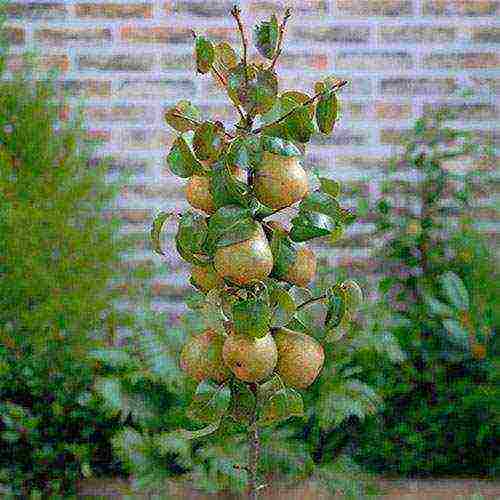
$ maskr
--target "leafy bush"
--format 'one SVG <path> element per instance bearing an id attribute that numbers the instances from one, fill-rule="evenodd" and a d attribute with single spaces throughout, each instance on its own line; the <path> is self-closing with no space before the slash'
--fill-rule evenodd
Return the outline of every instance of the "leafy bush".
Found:
<path id="1" fill-rule="evenodd" d="M 491 151 L 489 147 L 475 144 L 473 134 L 451 128 L 448 121 L 459 117 L 445 110 L 440 110 L 418 120 L 406 144 L 404 156 L 390 163 L 382 196 L 371 209 L 376 215 L 377 235 L 382 237 L 383 244 L 378 256 L 378 272 L 384 276 L 379 283 L 382 300 L 391 307 L 399 321 L 392 329 L 407 355 L 407 361 L 398 369 L 382 363 L 371 379 L 383 380 L 384 412 L 361 426 L 356 435 L 358 460 L 374 470 L 399 475 L 485 475 L 498 473 L 498 454 L 495 450 L 495 437 L 498 433 L 499 366 L 498 345 L 500 287 L 497 263 L 488 241 L 474 225 L 475 193 L 495 184 L 491 173 Z M 404 174 L 417 178 L 416 182 L 404 181 Z"/>
<path id="2" fill-rule="evenodd" d="M 24 497 L 42 492 L 47 495 L 71 494 L 76 478 L 93 473 L 112 473 L 119 465 L 112 459 L 109 439 L 119 424 L 119 420 L 104 413 L 98 405 L 89 405 L 84 397 L 94 382 L 100 366 L 88 354 L 109 340 L 104 333 L 134 325 L 132 314 L 117 309 L 118 290 L 110 287 L 113 280 L 127 279 L 131 295 L 148 275 L 141 269 L 126 276 L 120 270 L 120 254 L 129 247 L 128 239 L 120 235 L 118 221 L 105 219 L 103 211 L 115 196 L 119 185 L 108 184 L 105 178 L 106 164 L 89 168 L 89 159 L 95 145 L 85 139 L 85 132 L 79 116 L 64 123 L 59 118 L 60 105 L 53 80 L 35 81 L 29 69 L 11 79 L 0 81 L 0 479 L 10 493 Z"/>

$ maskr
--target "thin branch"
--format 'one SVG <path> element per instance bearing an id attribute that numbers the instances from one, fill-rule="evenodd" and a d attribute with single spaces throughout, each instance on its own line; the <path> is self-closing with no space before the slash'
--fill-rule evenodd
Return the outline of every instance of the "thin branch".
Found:
<path id="1" fill-rule="evenodd" d="M 224 87 L 228 86 L 227 85 L 227 81 L 224 76 L 224 75 L 221 74 L 215 65 L 212 65 L 212 68 L 211 68 L 216 75 L 219 79 Z"/>
<path id="2" fill-rule="evenodd" d="M 309 299 L 298 306 L 297 306 L 296 310 L 302 309 L 302 308 L 307 306 L 315 302 L 318 302 L 326 299 L 327 297 L 326 295 L 322 295 L 318 297 L 314 297 L 310 299 Z"/>
<path id="3" fill-rule="evenodd" d="M 248 87 L 247 59 L 247 42 L 243 26 L 241 19 L 241 12 L 240 8 L 236 5 L 234 5 L 231 11 L 232 15 L 236 21 L 239 29 L 242 41 L 243 51 L 243 62 L 245 70 L 245 79 L 246 87 Z"/>
<path id="4" fill-rule="evenodd" d="M 276 53 L 273 59 L 269 68 L 271 70 L 273 70 L 280 55 L 282 51 L 282 45 L 284 34 L 286 29 L 286 25 L 290 17 L 291 17 L 292 11 L 290 8 L 287 8 L 282 22 L 280 26 L 279 35 Z"/>
<path id="5" fill-rule="evenodd" d="M 183 115 L 177 113 L 173 113 L 169 116 L 180 118 L 181 118 L 188 121 L 197 127 L 202 125 L 202 123 L 198 121 Z M 236 137 L 224 130 L 224 133 L 228 138 L 233 139 Z"/>
<path id="6" fill-rule="evenodd" d="M 277 120 L 271 123 L 262 126 L 251 132 L 254 134 L 257 134 L 268 128 L 276 125 L 287 119 L 291 115 L 298 109 L 302 107 L 306 107 L 325 94 L 328 93 L 336 92 L 349 83 L 349 82 L 344 80 L 336 84 L 333 88 L 324 90 L 324 91 L 316 94 L 303 103 L 294 107 L 288 112 Z"/>

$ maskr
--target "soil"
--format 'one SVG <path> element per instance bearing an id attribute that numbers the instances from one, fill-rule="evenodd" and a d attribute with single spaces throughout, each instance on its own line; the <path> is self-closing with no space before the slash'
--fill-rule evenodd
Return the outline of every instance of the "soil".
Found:
<path id="1" fill-rule="evenodd" d="M 500 500 L 500 481 L 489 481 L 470 479 L 436 479 L 432 480 L 379 480 L 378 483 L 382 494 L 368 497 L 389 500 Z M 134 493 L 125 480 L 91 480 L 83 481 L 79 487 L 79 498 L 96 499 L 105 499 L 110 498 L 117 499 L 158 500 L 162 499 L 171 500 L 243 500 L 247 497 L 229 494 L 205 494 L 181 485 L 172 483 L 168 485 L 168 492 Z M 262 490 L 259 499 L 264 500 L 325 500 L 340 498 L 329 494 L 322 488 L 311 482 L 295 487 L 282 487 L 278 485 Z"/>

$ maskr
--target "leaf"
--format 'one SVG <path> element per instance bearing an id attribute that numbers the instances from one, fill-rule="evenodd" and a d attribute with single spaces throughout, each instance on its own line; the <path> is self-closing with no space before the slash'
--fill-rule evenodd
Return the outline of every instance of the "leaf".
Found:
<path id="1" fill-rule="evenodd" d="M 345 316 L 347 311 L 347 299 L 345 290 L 338 284 L 326 290 L 328 301 L 327 313 L 325 319 L 325 328 L 328 330 L 338 327 Z"/>
<path id="2" fill-rule="evenodd" d="M 445 318 L 454 316 L 455 314 L 452 308 L 442 302 L 427 294 L 425 294 L 423 298 L 424 298 L 424 302 L 427 306 L 432 314 Z"/>
<path id="3" fill-rule="evenodd" d="M 276 75 L 273 71 L 265 69 L 256 69 L 255 78 L 249 81 L 248 90 L 248 102 L 244 103 L 243 106 L 247 111 L 258 114 L 263 114 L 272 108 L 277 97 L 278 91 L 278 80 Z"/>
<path id="4" fill-rule="evenodd" d="M 304 414 L 304 407 L 302 397 L 298 392 L 290 388 L 285 388 L 278 391 L 265 402 L 262 408 L 257 422 L 261 425 L 268 425 L 280 422 L 294 416 L 302 417 Z"/>
<path id="5" fill-rule="evenodd" d="M 242 62 L 231 70 L 227 80 L 227 90 L 229 98 L 237 105 L 248 104 L 247 86 L 246 88 L 245 71 L 249 80 L 255 77 L 255 67 L 252 65 L 245 66 Z"/>
<path id="6" fill-rule="evenodd" d="M 282 136 L 291 140 L 306 144 L 310 139 L 314 131 L 314 127 L 307 107 L 300 105 L 302 106 L 297 106 L 293 113 L 290 114 L 282 123 L 280 127 L 284 135 Z"/>
<path id="7" fill-rule="evenodd" d="M 298 91 L 287 91 L 281 94 L 282 98 L 292 99 L 291 100 L 298 104 L 303 104 L 308 103 L 307 108 L 311 119 L 313 118 L 315 110 L 314 102 L 310 102 L 310 96 L 302 92 Z"/>
<path id="8" fill-rule="evenodd" d="M 215 206 L 218 208 L 228 205 L 240 205 L 244 206 L 248 204 L 247 193 L 248 195 L 248 188 L 247 184 L 239 180 L 232 174 L 230 169 L 225 162 L 216 162 L 212 167 L 212 174 L 210 178 L 210 190 Z"/>
<path id="9" fill-rule="evenodd" d="M 301 151 L 292 142 L 284 140 L 278 137 L 271 137 L 262 135 L 261 139 L 262 143 L 262 149 L 268 152 L 285 157 L 294 157 L 302 155 Z"/>
<path id="10" fill-rule="evenodd" d="M 318 237 L 327 236 L 337 229 L 336 223 L 328 216 L 314 212 L 300 212 L 296 217 L 292 219 L 292 227 L 289 234 L 291 239 L 296 242 L 303 242 Z"/>
<path id="11" fill-rule="evenodd" d="M 297 255 L 297 250 L 294 244 L 290 239 L 285 231 L 275 230 L 273 232 L 271 243 L 271 251 L 273 255 L 273 268 L 272 272 L 275 277 L 280 278 L 284 277 L 291 265 L 295 262 Z"/>
<path id="12" fill-rule="evenodd" d="M 335 198 L 327 193 L 319 191 L 316 191 L 308 194 L 301 202 L 299 206 L 300 210 L 320 213 L 328 216 L 335 220 L 343 220 L 344 215 L 339 203 Z"/>
<path id="13" fill-rule="evenodd" d="M 254 27 L 254 43 L 259 53 L 264 57 L 271 60 L 275 56 L 278 42 L 279 30 L 277 18 L 275 14 L 273 14 L 269 21 L 263 21 L 261 24 Z"/>
<path id="14" fill-rule="evenodd" d="M 442 321 L 443 325 L 450 335 L 450 340 L 455 344 L 463 348 L 464 350 L 469 348 L 469 334 L 461 325 L 457 320 L 453 319 L 445 319 Z"/>
<path id="15" fill-rule="evenodd" d="M 197 36 L 195 44 L 195 51 L 197 70 L 199 73 L 204 74 L 208 72 L 211 68 L 215 58 L 215 51 L 213 45 L 209 40 L 202 36 Z"/>
<path id="16" fill-rule="evenodd" d="M 161 255 L 166 255 L 161 248 L 160 237 L 162 229 L 164 225 L 168 219 L 174 216 L 174 214 L 170 212 L 159 212 L 153 221 L 152 226 L 150 232 L 150 238 L 152 243 L 153 251 Z"/>
<path id="17" fill-rule="evenodd" d="M 190 147 L 190 140 L 189 136 L 183 134 L 175 140 L 167 157 L 167 163 L 171 171 L 176 175 L 183 178 L 189 177 L 197 173 L 203 173 L 204 171 L 203 165 L 198 161 Z"/>
<path id="18" fill-rule="evenodd" d="M 125 409 L 126 405 L 122 391 L 121 384 L 118 379 L 107 377 L 109 378 L 101 378 L 96 381 L 95 388 L 96 392 L 101 396 L 107 409 L 109 409 L 115 415 Z"/>
<path id="19" fill-rule="evenodd" d="M 164 445 L 161 449 L 161 451 L 166 449 L 166 444 L 165 440 L 169 437 L 175 438 L 178 437 L 182 439 L 190 440 L 197 439 L 204 437 L 211 434 L 217 430 L 220 425 L 220 418 L 202 429 L 196 430 L 179 429 L 171 432 L 167 434 L 163 434 L 163 443 Z M 169 452 L 171 449 L 169 446 Z"/>
<path id="20" fill-rule="evenodd" d="M 238 65 L 238 57 L 236 53 L 229 43 L 223 41 L 216 44 L 214 48 L 215 54 L 214 60 L 212 66 L 212 73 L 214 77 L 218 80 L 219 78 L 214 70 L 221 74 L 226 80 L 231 70 Z M 219 83 L 224 84 L 224 81 Z"/>
<path id="21" fill-rule="evenodd" d="M 201 119 L 201 114 L 197 107 L 193 105 L 187 100 L 180 100 L 174 107 L 170 108 L 166 111 L 164 116 L 166 123 L 174 129 L 182 133 L 197 129 L 198 124 L 192 121 L 199 122 Z"/>
<path id="22" fill-rule="evenodd" d="M 443 292 L 453 306 L 460 310 L 467 310 L 470 304 L 468 292 L 462 280 L 454 273 L 450 271 L 445 273 L 439 277 L 439 281 L 442 287 Z"/>
<path id="23" fill-rule="evenodd" d="M 270 302 L 273 309 L 271 320 L 271 327 L 276 328 L 285 326 L 289 323 L 296 311 L 296 305 L 291 295 L 284 289 L 276 285 L 270 292 Z"/>
<path id="24" fill-rule="evenodd" d="M 191 419 L 205 423 L 213 423 L 219 420 L 228 410 L 231 397 L 231 391 L 228 385 L 224 385 L 218 386 L 211 382 L 207 381 L 202 381 L 198 386 L 194 397 L 188 410 L 188 415 Z"/>
<path id="25" fill-rule="evenodd" d="M 325 193 L 335 198 L 336 198 L 340 195 L 341 187 L 339 182 L 325 177 L 319 177 L 320 184 L 321 186 L 321 190 Z"/>
<path id="26" fill-rule="evenodd" d="M 193 310 L 199 310 L 203 308 L 205 306 L 206 302 L 206 297 L 204 293 L 200 292 L 196 292 L 189 295 L 185 298 L 185 302 L 188 308 L 189 308 Z"/>
<path id="27" fill-rule="evenodd" d="M 250 164 L 250 155 L 245 138 L 238 137 L 232 141 L 229 146 L 227 152 L 225 156 L 225 162 L 228 167 L 238 167 L 245 170 L 249 168 Z"/>
<path id="28" fill-rule="evenodd" d="M 224 146 L 224 125 L 220 122 L 212 122 L 206 121 L 196 129 L 193 140 L 193 146 L 196 156 L 201 160 L 214 160 L 218 158 Z"/>
<path id="29" fill-rule="evenodd" d="M 203 246 L 207 238 L 208 232 L 207 222 L 205 217 L 195 212 L 187 211 L 182 216 L 179 222 L 176 238 L 183 248 L 195 253 L 204 253 L 204 248 Z"/>
<path id="30" fill-rule="evenodd" d="M 247 335 L 253 338 L 260 338 L 265 336 L 269 332 L 271 316 L 271 310 L 267 301 L 260 298 L 251 298 L 246 300 L 241 300 L 233 305 L 232 311 L 234 326 L 237 333 Z"/>
<path id="31" fill-rule="evenodd" d="M 334 94 L 323 94 L 318 100 L 316 107 L 316 122 L 320 131 L 324 134 L 330 134 L 333 130 L 335 124 L 338 120 L 339 108 L 337 96 Z"/>
<path id="32" fill-rule="evenodd" d="M 229 413 L 234 420 L 241 423 L 249 423 L 252 419 L 256 404 L 256 400 L 255 396 L 245 383 L 242 382 L 235 378 L 232 381 L 231 389 L 232 393 L 231 403 Z"/>
<path id="33" fill-rule="evenodd" d="M 346 306 L 349 311 L 356 311 L 360 307 L 364 300 L 362 291 L 359 285 L 356 281 L 352 280 L 347 280 L 341 285 L 345 293 Z"/>

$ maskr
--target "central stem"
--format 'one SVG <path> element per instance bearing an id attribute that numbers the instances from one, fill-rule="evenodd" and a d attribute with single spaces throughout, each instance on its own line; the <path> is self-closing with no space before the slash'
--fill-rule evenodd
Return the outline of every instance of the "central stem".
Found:
<path id="1" fill-rule="evenodd" d="M 257 410 L 258 406 L 257 397 L 257 388 L 256 384 L 252 384 L 250 387 L 255 396 L 255 401 L 256 401 L 252 418 L 249 428 L 249 455 L 248 472 L 249 478 L 248 482 L 249 486 L 249 496 L 250 500 L 258 500 L 258 494 L 257 473 L 260 451 L 260 444 L 259 431 L 257 423 Z"/>

